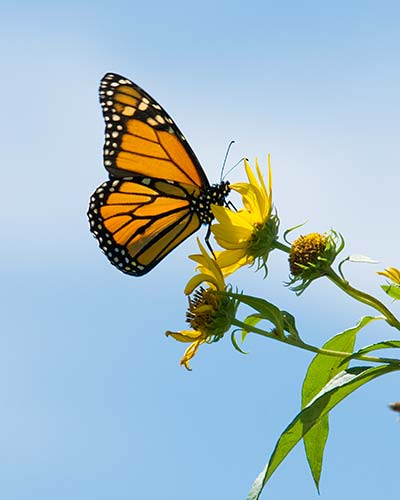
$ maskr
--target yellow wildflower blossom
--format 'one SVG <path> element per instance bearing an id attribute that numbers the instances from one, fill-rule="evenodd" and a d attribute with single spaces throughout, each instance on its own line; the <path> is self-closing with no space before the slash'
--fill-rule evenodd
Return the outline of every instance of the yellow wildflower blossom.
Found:
<path id="1" fill-rule="evenodd" d="M 244 208 L 235 212 L 226 207 L 214 205 L 212 207 L 213 213 L 217 222 L 212 225 L 212 231 L 218 244 L 226 250 L 216 253 L 217 261 L 225 277 L 245 265 L 251 265 L 257 260 L 259 267 L 265 267 L 269 252 L 273 248 L 273 244 L 277 237 L 279 222 L 276 216 L 272 215 L 272 172 L 270 162 L 270 158 L 268 154 L 268 188 L 266 184 L 256 159 L 255 173 L 245 159 L 245 168 L 249 183 L 234 183 L 229 187 L 241 195 Z"/>

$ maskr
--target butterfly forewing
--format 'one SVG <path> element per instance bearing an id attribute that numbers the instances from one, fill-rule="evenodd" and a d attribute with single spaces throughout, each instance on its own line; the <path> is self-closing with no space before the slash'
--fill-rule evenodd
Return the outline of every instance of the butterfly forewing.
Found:
<path id="1" fill-rule="evenodd" d="M 151 176 L 189 184 L 193 184 L 201 188 L 207 188 L 209 184 L 204 172 L 194 153 L 173 120 L 159 104 L 148 94 L 142 89 L 131 81 L 116 74 L 108 73 L 102 80 L 100 86 L 100 99 L 106 124 L 104 152 L 104 164 L 108 171 L 115 177 L 123 177 L 135 175 Z"/>

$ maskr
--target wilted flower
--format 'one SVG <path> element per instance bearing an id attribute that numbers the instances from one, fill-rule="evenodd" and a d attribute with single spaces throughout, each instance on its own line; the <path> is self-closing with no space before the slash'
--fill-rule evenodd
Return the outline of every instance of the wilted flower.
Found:
<path id="1" fill-rule="evenodd" d="M 207 252 L 198 239 L 201 254 L 189 256 L 199 264 L 196 269 L 200 272 L 194 275 L 189 281 L 185 288 L 185 294 L 189 296 L 189 303 L 186 315 L 186 320 L 192 329 L 175 332 L 167 331 L 166 335 L 171 336 L 178 341 L 192 344 L 185 351 L 180 363 L 190 370 L 189 362 L 196 353 L 201 344 L 215 342 L 221 339 L 230 326 L 235 316 L 238 303 L 223 292 L 227 290 L 223 275 L 217 263 Z M 202 283 L 207 283 L 208 287 L 203 288 Z"/>

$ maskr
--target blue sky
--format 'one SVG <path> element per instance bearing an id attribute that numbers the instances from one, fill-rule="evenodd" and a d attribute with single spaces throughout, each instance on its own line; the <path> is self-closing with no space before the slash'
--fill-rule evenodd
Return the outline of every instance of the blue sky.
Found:
<path id="1" fill-rule="evenodd" d="M 9 500 L 161 498 L 167 500 L 217 498 L 244 499 L 251 484 L 271 452 L 280 433 L 297 412 L 302 379 L 311 356 L 251 337 L 247 341 L 248 357 L 235 352 L 227 339 L 202 349 L 193 361 L 191 374 L 178 366 L 184 346 L 164 337 L 165 330 L 184 328 L 185 297 L 182 290 L 194 268 L 186 256 L 195 249 L 195 237 L 181 246 L 156 269 L 144 278 L 127 277 L 110 266 L 89 233 L 86 218 L 88 196 L 107 176 L 102 164 L 103 125 L 97 93 L 99 79 L 108 71 L 115 71 L 139 83 L 165 107 L 186 135 L 212 181 L 217 181 L 228 142 L 236 140 L 229 159 L 232 165 L 243 155 L 266 164 L 267 151 L 271 153 L 274 175 L 274 198 L 284 229 L 307 220 L 307 231 L 324 231 L 333 227 L 345 235 L 348 253 L 365 253 L 381 262 L 380 267 L 350 265 L 347 273 L 353 284 L 382 297 L 375 271 L 390 264 L 400 266 L 398 223 L 399 147 L 399 6 L 397 2 L 245 2 L 85 2 L 52 3 L 39 1 L 11 3 L 2 7 L 1 60 L 3 178 L 0 219 L 3 230 L 1 273 L 2 332 L 0 342 L 0 496 Z M 356 393 L 333 414 L 321 486 L 322 498 L 397 499 L 398 423 L 386 404 L 399 398 L 398 376 L 391 375 Z M 286 257 L 272 254 L 268 281 L 246 269 L 237 274 L 233 285 L 265 298 L 294 313 L 303 338 L 318 345 L 371 311 L 341 295 L 330 283 L 316 282 L 299 300 L 281 284 L 287 277 Z M 263 498 L 317 498 L 300 445 L 274 476 Z M 360 343 L 370 343 L 394 333 L 373 326 L 360 335 Z M 243 178 L 238 168 L 230 175 L 233 182 Z"/>

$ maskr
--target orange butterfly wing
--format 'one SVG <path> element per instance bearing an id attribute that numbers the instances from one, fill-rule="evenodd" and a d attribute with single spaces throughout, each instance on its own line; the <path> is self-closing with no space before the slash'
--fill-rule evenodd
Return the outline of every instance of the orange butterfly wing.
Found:
<path id="1" fill-rule="evenodd" d="M 198 189 L 191 186 L 162 180 L 136 177 L 132 178 L 113 180 L 106 182 L 98 188 L 91 198 L 89 209 L 89 218 L 91 230 L 99 241 L 100 246 L 112 264 L 128 275 L 140 276 L 147 273 L 155 266 L 172 250 L 200 227 L 201 222 L 195 211 L 191 209 L 191 199 Z"/>
<path id="2" fill-rule="evenodd" d="M 229 190 L 227 182 L 216 186 L 210 186 L 206 176 L 194 153 L 174 122 L 161 106 L 142 89 L 126 78 L 109 73 L 102 80 L 100 86 L 100 100 L 106 125 L 104 151 L 104 164 L 110 175 L 110 180 L 101 185 L 91 196 L 88 214 L 91 231 L 97 239 L 101 248 L 112 264 L 125 273 L 136 276 L 146 274 L 178 245 L 199 228 L 202 223 L 209 224 L 212 218 L 210 203 L 223 204 Z"/>
<path id="3" fill-rule="evenodd" d="M 117 75 L 108 73 L 102 80 L 100 86 L 100 100 L 106 125 L 104 152 L 104 164 L 107 170 L 115 177 L 125 177 L 135 175 L 154 177 L 195 185 L 203 189 L 209 186 L 207 178 L 198 160 L 183 135 L 168 114 L 149 94 L 129 80 Z"/>

